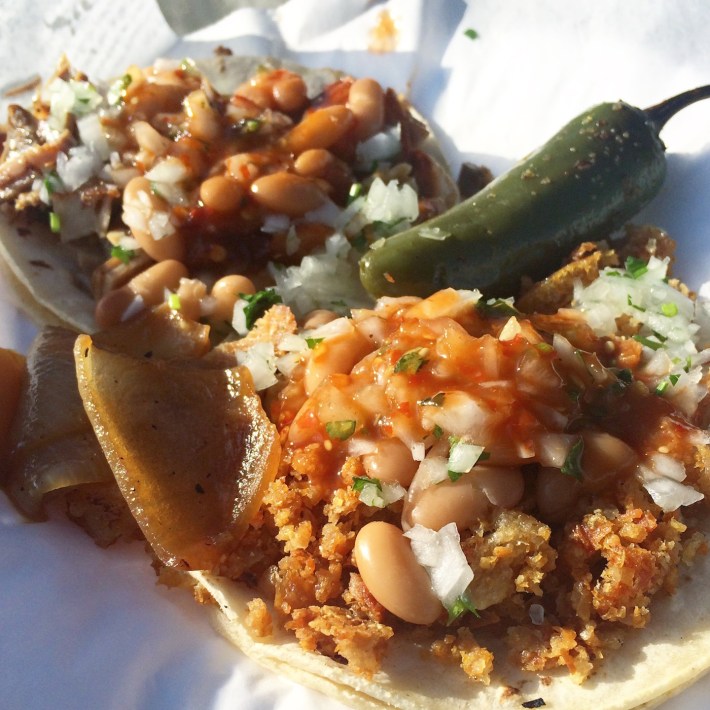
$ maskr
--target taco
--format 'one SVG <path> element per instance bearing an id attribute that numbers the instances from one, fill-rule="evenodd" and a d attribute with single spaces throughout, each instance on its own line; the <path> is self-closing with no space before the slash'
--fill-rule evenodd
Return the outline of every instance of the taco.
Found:
<path id="1" fill-rule="evenodd" d="M 309 109 L 295 126 L 275 83 L 302 86 L 292 69 L 218 56 L 206 75 L 187 61 L 130 70 L 104 93 L 64 68 L 31 114 L 15 108 L 0 173 L 8 206 L 2 244 L 6 262 L 44 320 L 55 319 L 85 332 L 44 330 L 27 359 L 29 373 L 0 473 L 3 490 L 26 516 L 39 521 L 49 500 L 57 502 L 102 545 L 138 537 L 148 542 L 161 582 L 191 588 L 198 601 L 213 604 L 216 626 L 256 661 L 358 707 L 593 707 L 609 710 L 652 706 L 691 682 L 709 666 L 710 617 L 702 599 L 710 572 L 706 555 L 708 478 L 706 313 L 680 285 L 668 282 L 669 239 L 653 230 L 620 251 L 591 248 L 517 303 L 449 289 L 428 297 L 367 300 L 351 286 L 349 252 L 451 203 L 457 193 L 443 171 L 424 156 L 424 130 L 389 92 L 383 92 L 383 129 L 356 142 L 368 147 L 348 163 L 352 140 L 328 144 L 336 173 L 312 178 L 293 201 L 268 202 L 274 182 L 302 178 L 296 163 L 270 173 L 284 143 L 302 156 L 303 126 L 323 109 L 338 126 L 355 82 L 332 74 L 307 92 Z M 127 140 L 131 151 L 95 163 L 90 141 L 100 142 L 108 125 L 111 141 Z M 213 177 L 239 184 L 225 210 L 203 184 Z M 241 150 L 210 149 L 215 113 Z M 242 279 L 221 305 L 219 281 L 235 277 Z M 192 153 L 186 162 L 166 149 L 166 141 Z M 270 289 L 255 291 L 274 281 L 289 305 L 280 304 Z M 183 176 L 202 161 L 199 186 Z M 169 271 L 168 281 L 145 278 L 155 268 Z M 239 239 L 228 241 L 227 223 L 240 226 Z M 200 238 L 183 240 L 185 224 Z M 346 233 L 331 234 L 328 218 Z"/>
<path id="2" fill-rule="evenodd" d="M 440 212 L 457 202 L 458 192 L 430 130 L 406 100 L 370 79 L 357 80 L 334 71 L 310 69 L 269 58 L 246 58 L 222 54 L 201 62 L 159 60 L 150 68 L 129 67 L 124 75 L 108 85 L 94 84 L 63 61 L 29 108 L 10 106 L 0 162 L 0 256 L 25 308 L 39 323 L 55 322 L 88 332 L 111 325 L 163 300 L 166 289 L 176 293 L 184 308 L 222 327 L 232 319 L 225 301 L 273 283 L 276 276 L 312 253 L 334 252 L 339 260 L 340 300 L 368 302 L 350 263 L 374 240 Z M 309 311 L 324 304 L 316 289 L 303 288 L 299 301 Z M 336 231 L 348 237 L 346 242 L 328 242 Z M 211 290 L 221 278 L 243 276 L 219 284 L 216 299 Z"/>
<path id="3" fill-rule="evenodd" d="M 667 277 L 669 239 L 656 231 L 643 230 L 625 251 L 587 249 L 550 281 L 557 293 L 572 284 L 574 294 L 551 310 L 544 286 L 526 298 L 526 316 L 511 301 L 485 300 L 475 291 L 444 290 L 426 298 L 381 299 L 376 305 L 302 329 L 285 305 L 273 305 L 244 338 L 210 346 L 205 328 L 164 307 L 92 337 L 80 336 L 74 348 L 81 398 L 128 508 L 119 509 L 105 465 L 86 488 L 65 480 L 72 515 L 99 540 L 133 518 L 148 541 L 162 582 L 190 587 L 199 601 L 213 604 L 216 627 L 256 661 L 357 707 L 590 707 L 612 709 L 650 707 L 683 688 L 707 669 L 710 614 L 703 599 L 710 569 L 706 553 L 710 527 L 704 498 L 710 491 L 707 439 L 707 323 L 702 305 Z M 224 427 L 210 419 L 229 391 L 243 430 L 262 434 L 240 465 L 237 491 L 217 463 L 231 440 L 218 437 Z M 3 486 L 27 512 L 46 496 L 36 479 L 18 478 L 21 465 L 43 458 L 33 434 L 40 420 L 35 409 L 8 459 L 17 471 Z M 33 363 L 30 389 L 56 391 L 46 379 L 53 368 Z M 258 389 L 271 425 L 252 407 Z M 72 336 L 49 350 L 71 354 Z M 185 495 L 172 496 L 176 479 Z"/>

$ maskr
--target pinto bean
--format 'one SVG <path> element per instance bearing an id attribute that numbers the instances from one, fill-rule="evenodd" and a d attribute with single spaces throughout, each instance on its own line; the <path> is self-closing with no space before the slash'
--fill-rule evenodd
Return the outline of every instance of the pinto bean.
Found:
<path id="1" fill-rule="evenodd" d="M 244 195 L 244 189 L 237 181 L 221 175 L 216 175 L 207 179 L 200 185 L 199 192 L 200 199 L 205 207 L 211 208 L 218 212 L 231 212 L 238 209 Z"/>
<path id="2" fill-rule="evenodd" d="M 410 484 L 418 467 L 418 463 L 413 458 L 410 449 L 400 439 L 392 438 L 379 441 L 374 452 L 362 456 L 362 462 L 368 476 L 387 482 L 397 482 L 406 488 Z"/>
<path id="3" fill-rule="evenodd" d="M 212 315 L 213 320 L 231 322 L 235 303 L 239 298 L 241 294 L 254 294 L 256 290 L 254 283 L 245 276 L 233 274 L 221 278 L 214 284 L 211 290 L 211 295 L 215 301 L 215 306 Z"/>
<path id="4" fill-rule="evenodd" d="M 180 262 L 175 260 L 165 260 L 155 264 L 133 278 L 124 287 L 111 291 L 97 302 L 95 310 L 95 319 L 99 328 L 105 328 L 119 323 L 131 314 L 132 310 L 137 306 L 136 313 L 141 311 L 145 307 L 155 306 L 163 302 L 166 289 L 176 290 L 180 284 L 180 280 L 188 276 L 187 268 Z"/>
<path id="5" fill-rule="evenodd" d="M 185 99 L 184 103 L 187 116 L 187 129 L 190 134 L 201 141 L 210 142 L 214 140 L 219 136 L 221 129 L 219 115 L 211 105 L 207 96 L 203 90 L 198 90 L 190 93 Z"/>
<path id="6" fill-rule="evenodd" d="M 182 261 L 185 250 L 184 237 L 170 223 L 170 205 L 163 199 L 154 193 L 147 178 L 140 176 L 130 180 L 124 189 L 122 221 L 128 226 L 139 245 L 155 262 L 170 259 Z"/>
<path id="7" fill-rule="evenodd" d="M 469 477 L 472 483 L 478 487 L 485 493 L 491 504 L 506 508 L 514 508 L 520 501 L 524 492 L 524 480 L 520 469 L 513 467 L 500 467 L 477 465 L 470 473 L 464 475 Z"/>
<path id="8" fill-rule="evenodd" d="M 301 216 L 320 207 L 325 201 L 326 195 L 315 181 L 292 173 L 284 172 L 278 172 L 256 179 L 251 186 L 251 191 L 256 201 L 262 206 L 272 211 L 292 216 Z"/>
<path id="9" fill-rule="evenodd" d="M 507 508 L 514 508 L 521 500 L 524 490 L 524 483 L 522 474 L 519 468 L 496 467 L 477 465 L 468 473 L 464 474 L 455 482 L 447 481 L 421 489 L 412 495 L 411 489 L 403 511 L 403 519 L 406 524 L 414 525 L 418 523 L 428 528 L 437 530 L 453 521 L 460 530 L 472 528 L 494 505 Z"/>
<path id="10" fill-rule="evenodd" d="M 355 136 L 358 141 L 364 140 L 381 131 L 384 124 L 385 112 L 385 102 L 383 89 L 377 81 L 369 78 L 364 78 L 353 81 L 349 91 L 347 106 L 352 112 L 356 120 L 356 125 L 354 131 Z"/>
<path id="11" fill-rule="evenodd" d="M 418 524 L 437 531 L 449 523 L 454 522 L 461 531 L 473 527 L 486 513 L 490 507 L 490 503 L 484 492 L 471 483 L 465 476 L 455 482 L 445 481 L 437 485 L 431 486 L 421 491 L 417 497 L 415 504 L 409 513 L 408 520 L 412 525 Z"/>
<path id="12" fill-rule="evenodd" d="M 306 393 L 309 397 L 328 376 L 338 373 L 349 373 L 356 364 L 375 347 L 367 338 L 353 328 L 352 330 L 339 334 L 325 340 L 313 351 L 305 367 L 304 384 Z"/>
<path id="13" fill-rule="evenodd" d="M 288 72 L 274 82 L 272 89 L 273 98 L 277 108 L 286 113 L 292 113 L 297 111 L 304 107 L 307 101 L 307 88 L 305 83 L 299 75 Z"/>
<path id="14" fill-rule="evenodd" d="M 315 110 L 309 114 L 285 136 L 284 140 L 287 148 L 297 156 L 309 149 L 322 148 L 328 148 L 342 138 L 352 125 L 354 120 L 352 112 L 343 105 L 334 105 Z"/>
<path id="15" fill-rule="evenodd" d="M 346 163 L 335 156 L 328 150 L 321 148 L 313 148 L 305 151 L 298 156 L 294 163 L 294 170 L 300 175 L 305 177 L 318 178 L 326 181 L 333 189 L 332 199 L 343 201 L 347 199 L 348 192 L 354 180 L 353 173 Z"/>
<path id="16" fill-rule="evenodd" d="M 368 590 L 382 606 L 399 618 L 414 624 L 428 625 L 436 621 L 442 611 L 442 605 L 434 594 L 426 571 L 417 562 L 408 540 L 399 528 L 391 524 L 378 521 L 366 524 L 359 532 L 355 540 L 354 555 L 360 574 Z"/>

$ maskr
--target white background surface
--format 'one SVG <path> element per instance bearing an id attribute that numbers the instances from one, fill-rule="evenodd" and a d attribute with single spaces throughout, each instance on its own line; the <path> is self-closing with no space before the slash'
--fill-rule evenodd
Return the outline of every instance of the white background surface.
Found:
<path id="1" fill-rule="evenodd" d="M 291 0 L 273 14 L 243 10 L 185 42 L 177 41 L 151 0 L 0 0 L 0 90 L 40 72 L 45 78 L 59 54 L 65 51 L 75 65 L 97 78 L 121 74 L 129 63 L 143 64 L 160 55 L 207 55 L 216 41 L 242 53 L 289 55 L 310 66 L 330 66 L 373 77 L 408 94 L 436 126 L 454 170 L 465 159 L 486 163 L 497 173 L 550 137 L 565 122 L 596 102 L 620 99 L 644 107 L 710 80 L 710 44 L 707 33 L 708 5 L 700 0 L 597 0 L 593 3 L 564 0 L 478 0 L 467 5 L 459 0 L 392 0 L 386 4 L 361 0 Z M 182 593 L 156 587 L 152 571 L 139 545 L 100 551 L 77 529 L 59 519 L 43 525 L 24 525 L 0 495 L 0 708 L 82 710 L 91 708 L 288 710 L 337 708 L 335 703 L 258 669 L 210 631 L 204 612 Z M 663 191 L 638 219 L 664 226 L 680 243 L 676 273 L 697 289 L 710 278 L 710 102 L 684 110 L 662 133 L 668 148 L 669 175 Z M 34 331 L 15 308 L 0 281 L 0 346 L 25 349 Z M 396 54 L 375 55 L 368 51 L 370 31 L 386 6 L 400 28 Z M 665 710 L 698 710 L 707 707 L 710 679 L 664 705 Z M 480 38 L 471 41 L 462 31 L 475 28 Z"/>

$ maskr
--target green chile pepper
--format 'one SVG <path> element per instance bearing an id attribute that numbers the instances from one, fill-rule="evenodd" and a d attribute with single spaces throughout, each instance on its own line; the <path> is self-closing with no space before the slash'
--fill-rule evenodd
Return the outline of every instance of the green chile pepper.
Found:
<path id="1" fill-rule="evenodd" d="M 549 274 L 580 242 L 607 237 L 635 214 L 659 191 L 666 173 L 665 147 L 658 134 L 667 120 L 681 108 L 710 95 L 710 85 L 683 93 L 643 111 L 622 102 L 599 104 L 572 120 L 542 147 L 468 199 L 435 218 L 386 239 L 366 253 L 359 262 L 362 285 L 374 296 L 427 295 L 444 287 L 479 288 L 487 296 L 517 295 L 523 275 L 538 280 Z"/>

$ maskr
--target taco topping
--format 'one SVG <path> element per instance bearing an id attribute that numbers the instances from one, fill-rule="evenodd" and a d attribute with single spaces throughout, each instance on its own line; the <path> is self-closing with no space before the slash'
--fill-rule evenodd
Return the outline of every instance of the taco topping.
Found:
<path id="1" fill-rule="evenodd" d="M 20 217 L 45 225 L 77 259 L 77 270 L 97 304 L 96 321 L 103 328 L 166 300 L 165 289 L 179 296 L 180 307 L 207 318 L 223 330 L 232 322 L 227 301 L 233 306 L 240 293 L 222 287 L 221 278 L 236 275 L 262 286 L 280 279 L 286 266 L 297 267 L 305 255 L 327 252 L 335 257 L 339 268 L 332 281 L 349 303 L 368 303 L 352 262 L 372 242 L 446 209 L 456 200 L 457 191 L 444 169 L 428 153 L 428 129 L 396 94 L 370 78 L 356 79 L 331 72 L 297 71 L 264 64 L 249 75 L 222 56 L 200 69 L 194 62 L 159 60 L 149 68 L 129 67 L 124 75 L 107 85 L 95 84 L 63 63 L 36 98 L 31 111 L 12 105 L 0 163 L 0 199 Z M 145 292 L 137 280 L 155 264 L 178 263 L 168 274 L 152 273 L 158 294 Z M 302 283 L 298 316 L 322 304 L 322 293 Z M 228 81 L 231 71 L 241 78 L 223 94 L 214 87 Z M 255 288 L 241 283 L 246 294 Z"/>
<path id="2" fill-rule="evenodd" d="M 388 654 L 402 642 L 460 669 L 471 680 L 488 686 L 502 662 L 539 675 L 562 669 L 580 684 L 624 641 L 622 631 L 648 625 L 656 598 L 673 593 L 685 568 L 708 547 L 694 520 L 709 491 L 708 382 L 710 323 L 707 307 L 669 276 L 673 242 L 655 229 L 631 230 L 616 248 L 584 243 L 564 267 L 518 299 L 485 299 L 479 291 L 445 288 L 425 297 L 382 297 L 373 304 L 354 279 L 354 252 L 443 209 L 451 196 L 423 146 L 425 129 L 392 93 L 371 80 L 334 77 L 313 92 L 300 73 L 265 67 L 230 93 L 221 93 L 192 62 L 160 62 L 145 70 L 134 67 L 103 89 L 63 67 L 38 97 L 31 113 L 14 106 L 0 164 L 0 195 L 15 215 L 41 221 L 91 272 L 100 333 L 79 336 L 62 329 L 45 329 L 31 350 L 14 423 L 0 428 L 4 448 L 0 484 L 26 516 L 43 520 L 47 502 L 56 501 L 101 544 L 142 537 L 149 543 L 162 582 L 193 587 L 201 602 L 223 581 L 249 590 L 243 626 L 258 640 L 289 632 L 301 646 L 368 678 L 387 667 Z M 428 226 L 417 235 L 428 242 L 447 242 L 449 231 Z M 18 360 L 6 353 L 13 393 L 21 387 Z"/>
<path id="3" fill-rule="evenodd" d="M 167 306 L 94 337 L 80 336 L 75 350 L 81 395 L 120 490 L 155 553 L 162 580 L 187 584 L 183 569 L 238 581 L 254 591 L 245 624 L 260 639 L 278 627 L 294 633 L 303 648 L 335 659 L 368 677 L 385 664 L 392 639 L 426 646 L 434 658 L 458 664 L 470 678 L 488 685 L 501 653 L 521 669 L 539 673 L 562 667 L 579 683 L 620 643 L 620 629 L 647 626 L 655 597 L 673 592 L 682 569 L 707 548 L 704 537 L 693 529 L 693 511 L 709 491 L 706 421 L 707 319 L 703 305 L 667 283 L 667 258 L 607 257 L 615 262 L 575 291 L 574 301 L 554 314 L 522 313 L 510 302 L 484 300 L 477 291 L 442 290 L 426 298 L 383 298 L 371 309 L 355 309 L 349 319 L 321 313 L 308 330 L 300 330 L 286 305 L 270 304 L 246 337 L 208 349 L 204 333 Z M 135 534 L 115 515 L 115 500 L 94 486 L 107 483 L 102 475 L 84 499 L 65 481 L 67 506 L 100 542 L 110 541 L 103 525 Z M 30 427 L 18 428 L 24 438 L 11 449 L 12 476 L 4 484 L 16 500 L 28 479 L 38 491 L 47 469 L 34 470 L 21 453 L 33 446 Z M 603 320 L 607 304 L 630 293 L 645 317 Z M 191 457 L 194 442 L 182 439 L 191 426 L 170 427 L 175 416 L 198 419 L 192 433 L 212 452 L 202 465 Z M 232 427 L 253 444 L 235 452 L 219 432 Z M 121 414 L 118 395 L 146 401 L 140 416 Z M 209 395 L 203 412 L 187 402 L 192 384 Z M 279 432 L 278 442 L 250 389 L 252 380 L 263 392 L 264 410 Z M 234 488 L 224 482 L 234 456 L 243 457 Z M 165 332 L 156 352 L 146 352 L 149 332 Z"/>

